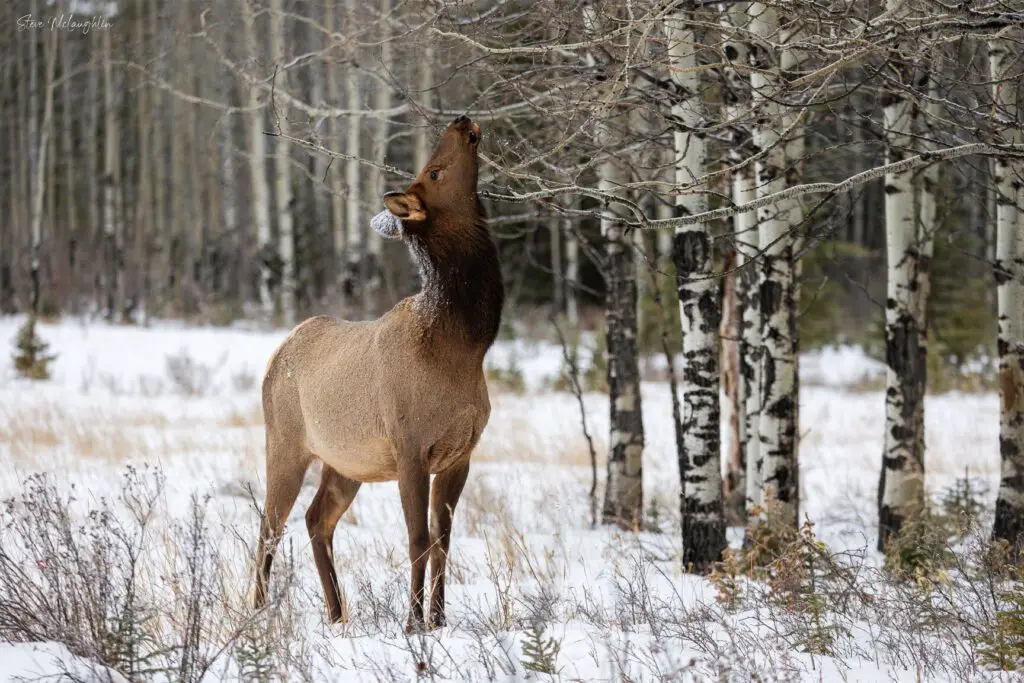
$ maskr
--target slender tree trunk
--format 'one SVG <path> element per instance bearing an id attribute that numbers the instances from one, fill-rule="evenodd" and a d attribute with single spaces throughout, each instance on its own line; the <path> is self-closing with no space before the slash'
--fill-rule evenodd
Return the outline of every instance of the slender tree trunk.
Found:
<path id="1" fill-rule="evenodd" d="M 34 315 L 38 312 L 38 304 L 40 284 L 39 275 L 39 252 L 41 237 L 43 186 L 43 169 L 45 165 L 41 161 L 41 156 L 45 154 L 45 149 L 39 148 L 39 111 L 38 102 L 39 98 L 38 59 L 38 38 L 40 31 L 32 30 L 27 34 L 28 64 L 28 91 L 27 136 L 26 143 L 28 154 L 28 192 L 22 197 L 30 199 L 28 215 L 30 242 L 30 263 L 29 267 L 30 289 L 30 309 Z M 38 5 L 36 0 L 31 0 L 29 7 L 32 14 L 38 17 Z M 36 210 L 35 195 L 39 196 L 39 210 Z"/>
<path id="2" fill-rule="evenodd" d="M 368 230 L 367 256 L 365 268 L 364 313 L 367 317 L 372 317 L 380 306 L 380 300 L 384 284 L 383 253 L 382 237 L 374 230 Z M 390 33 L 388 20 L 392 6 L 392 0 L 379 0 L 380 19 L 378 25 L 382 28 L 378 39 L 381 43 L 380 62 L 385 72 L 390 72 L 392 68 Z M 375 121 L 372 145 L 375 162 L 380 166 L 386 161 L 388 149 L 388 140 L 390 132 L 389 121 L 382 117 Z M 386 191 L 385 184 L 386 180 L 384 171 L 376 169 L 373 176 L 374 181 L 370 186 L 369 206 L 380 206 L 381 198 Z M 378 81 L 374 97 L 374 109 L 379 112 L 391 108 L 391 89 L 385 84 Z"/>
<path id="3" fill-rule="evenodd" d="M 852 240 L 855 245 L 866 247 L 866 186 L 861 186 L 850 191 L 849 195 L 852 206 Z M 861 154 L 863 149 L 864 137 L 863 127 L 865 124 L 859 116 L 855 116 L 851 125 L 852 145 L 857 154 Z M 853 109 L 856 113 L 856 104 Z"/>
<path id="4" fill-rule="evenodd" d="M 564 311 L 564 297 L 565 285 L 562 264 L 562 242 L 560 226 L 561 222 L 560 218 L 552 217 L 547 224 L 549 235 L 550 261 L 552 284 L 552 305 L 555 315 L 562 315 Z"/>
<path id="5" fill-rule="evenodd" d="M 885 181 L 886 235 L 888 266 L 886 318 L 886 419 L 879 505 L 879 550 L 883 549 L 890 536 L 899 532 L 905 518 L 916 513 L 924 501 L 924 453 L 918 450 L 919 441 L 916 434 L 924 399 L 923 360 L 919 353 L 920 330 L 916 292 L 919 252 L 916 237 L 912 179 L 910 173 L 886 174 Z M 914 105 L 901 90 L 894 88 L 885 93 L 883 107 L 886 160 L 889 164 L 903 159 L 912 147 Z"/>
<path id="6" fill-rule="evenodd" d="M 222 243 L 234 245 L 232 252 L 224 257 L 230 264 L 230 272 L 222 273 L 228 296 L 239 302 L 245 298 L 245 289 L 241 284 L 239 256 L 245 246 L 238 225 L 238 198 L 234 183 L 236 174 L 234 124 L 225 122 L 222 132 L 222 153 L 220 175 L 223 191 L 221 195 L 221 213 L 223 217 L 223 231 L 227 236 Z"/>
<path id="7" fill-rule="evenodd" d="M 16 160 L 25 158 L 20 149 L 20 126 L 23 120 L 18 115 L 20 108 L 20 99 L 16 99 L 12 107 L 12 115 L 4 117 L 3 123 L 7 131 L 9 174 L 7 185 L 9 190 L 7 197 L 8 204 L 6 213 L 9 229 L 0 231 L 4 246 L 0 251 L 0 314 L 17 313 L 18 305 L 15 287 L 16 274 L 18 265 L 15 248 L 18 243 L 18 236 L 21 229 L 18 214 L 18 207 L 22 197 Z M 21 64 L 19 60 L 11 60 L 6 65 L 10 78 L 10 91 L 20 93 L 21 89 L 17 84 L 22 80 L 19 73 Z"/>
<path id="8" fill-rule="evenodd" d="M 86 132 L 82 135 L 83 143 L 87 149 L 87 189 L 86 204 L 89 223 L 86 239 L 94 244 L 102 240 L 102 230 L 100 213 L 99 193 L 102 176 L 97 140 L 100 136 L 99 131 L 100 112 L 102 108 L 99 85 L 100 69 L 94 68 L 89 70 L 87 87 L 89 112 Z M 103 292 L 99 285 L 100 281 L 99 273 L 102 269 L 102 259 L 94 258 L 87 272 L 95 303 L 99 310 L 103 310 Z M 96 41 L 100 39 L 99 32 L 93 32 L 89 41 L 90 53 L 94 52 Z"/>
<path id="9" fill-rule="evenodd" d="M 351 304 L 354 311 L 357 301 L 365 316 L 367 302 L 364 294 L 368 286 L 367 258 L 365 241 L 367 230 L 361 219 L 361 180 L 362 168 L 358 160 L 361 156 L 361 137 L 362 119 L 351 117 L 346 120 L 347 131 L 345 151 L 352 157 L 345 162 L 346 208 L 346 260 L 349 271 L 350 289 L 352 296 Z M 358 71 L 352 67 L 346 70 L 346 104 L 349 109 L 355 110 L 361 108 L 362 90 Z M 357 9 L 360 0 L 346 0 L 346 33 L 350 33 L 357 24 Z M 357 57 L 352 46 L 349 58 L 354 61 Z"/>
<path id="10" fill-rule="evenodd" d="M 26 44 L 28 51 L 28 91 L 27 112 L 28 182 L 29 193 L 22 196 L 31 198 L 29 213 L 30 257 L 29 275 L 30 279 L 30 309 L 33 315 L 38 314 L 39 284 L 39 251 L 41 239 L 42 205 L 44 188 L 40 156 L 46 152 L 38 147 L 39 136 L 38 79 L 37 56 L 39 31 L 30 31 L 27 36 Z M 29 6 L 32 14 L 37 15 L 38 9 L 36 0 L 32 0 Z M 36 198 L 38 194 L 38 209 L 36 209 Z"/>
<path id="11" fill-rule="evenodd" d="M 275 123 L 282 135 L 276 138 L 275 153 L 276 198 L 279 251 L 281 266 L 280 293 L 282 323 L 290 329 L 296 324 L 296 301 L 292 190 L 290 144 L 284 136 L 289 134 L 288 111 L 283 102 L 279 101 L 275 103 L 278 119 Z M 284 61 L 283 45 L 284 25 L 284 15 L 282 11 L 282 0 L 272 0 L 270 40 L 272 59 L 279 69 Z M 288 72 L 278 70 L 276 87 L 286 92 L 288 86 Z"/>
<path id="12" fill-rule="evenodd" d="M 566 263 L 564 279 L 565 303 L 565 312 L 567 320 L 572 329 L 577 329 L 579 325 L 579 313 L 577 288 L 579 284 L 579 246 L 576 235 L 571 232 L 572 218 L 566 215 L 560 219 L 565 237 L 565 255 Z"/>
<path id="13" fill-rule="evenodd" d="M 150 105 L 151 92 L 146 83 L 144 77 L 140 75 L 137 81 L 138 94 L 138 171 L 137 175 L 138 189 L 135 199 L 135 255 L 136 264 L 139 269 L 135 285 L 135 295 L 140 315 L 140 322 L 144 322 L 148 312 L 150 277 L 150 255 L 149 240 L 152 233 L 152 189 L 149 171 L 152 162 L 150 156 L 150 140 L 152 125 L 152 115 Z M 140 10 L 136 16 L 136 34 L 138 57 L 140 63 L 147 58 L 147 47 L 145 14 Z"/>
<path id="14" fill-rule="evenodd" d="M 332 163 L 328 171 L 327 181 L 330 198 L 330 213 L 333 239 L 334 261 L 333 284 L 337 292 L 343 292 L 347 275 L 346 260 L 346 239 L 345 202 L 343 182 L 344 166 L 339 163 Z M 340 78 L 336 61 L 338 57 L 336 50 L 332 49 L 327 53 L 326 75 L 326 89 L 328 102 L 333 106 L 338 106 L 342 103 L 339 88 Z M 338 18 L 335 14 L 336 0 L 324 0 L 325 26 L 331 33 L 338 28 Z M 329 144 L 340 145 L 341 121 L 336 118 L 328 118 L 327 123 L 327 137 Z M 334 38 L 328 37 L 330 43 Z"/>
<path id="15" fill-rule="evenodd" d="M 988 217 L 985 242 L 985 259 L 990 262 L 996 262 L 996 245 L 997 241 L 999 193 L 996 187 L 998 183 L 996 179 L 998 175 L 998 160 L 992 159 L 988 164 L 985 188 L 986 213 Z"/>
<path id="16" fill-rule="evenodd" d="M 745 518 L 746 470 L 743 441 L 744 425 L 740 364 L 741 348 L 741 311 L 737 292 L 740 275 L 735 271 L 738 251 L 731 251 L 723 260 L 724 275 L 720 282 L 722 312 L 719 334 L 721 341 L 720 363 L 723 405 L 721 409 L 724 428 L 722 449 L 725 472 L 723 483 L 723 501 L 727 524 L 742 524 Z"/>
<path id="17" fill-rule="evenodd" d="M 781 518 L 795 527 L 797 520 L 798 484 L 796 479 L 795 446 L 795 404 L 794 309 L 793 238 L 790 222 L 790 206 L 788 202 L 780 202 L 758 210 L 759 247 L 762 252 L 759 291 L 761 327 L 761 401 L 758 424 L 763 501 L 778 501 Z M 785 169 L 786 165 L 785 142 L 779 137 L 781 113 L 776 99 L 781 77 L 761 44 L 751 47 L 751 62 L 756 69 L 752 76 L 754 102 L 759 108 L 754 134 L 754 145 L 765 154 L 757 164 L 757 193 L 759 197 L 780 191 L 786 187 Z M 778 33 L 779 23 L 774 9 L 761 3 L 750 3 L 751 31 L 770 42 Z"/>
<path id="18" fill-rule="evenodd" d="M 799 523 L 800 479 L 799 475 L 800 417 L 800 395 L 799 330 L 798 321 L 803 263 L 799 256 L 806 246 L 806 237 L 803 230 L 803 202 L 798 198 L 783 202 L 791 244 L 789 255 L 792 284 L 792 294 L 788 312 L 788 332 L 791 345 L 792 379 L 789 389 L 790 423 L 786 428 L 792 435 L 792 447 L 788 457 L 788 475 L 791 493 L 785 500 L 792 513 L 793 524 Z M 804 115 L 804 109 L 788 107 L 782 111 L 782 128 L 790 131 L 784 146 L 786 168 L 785 177 L 787 187 L 794 187 L 802 184 L 805 152 L 804 132 L 800 120 Z M 802 75 L 806 53 L 794 46 L 804 37 L 801 17 L 787 14 L 781 22 L 780 41 L 783 47 L 780 56 L 780 78 L 789 88 L 789 82 Z M 785 398 L 781 396 L 776 408 L 786 405 Z"/>
<path id="19" fill-rule="evenodd" d="M 77 314 L 82 283 L 78 279 L 78 258 L 79 239 L 76 212 L 78 204 L 76 173 L 75 118 L 72 110 L 71 89 L 73 80 L 65 77 L 61 85 L 62 130 L 62 153 L 64 168 L 65 220 L 67 259 L 66 289 L 63 293 L 67 298 L 71 313 Z M 70 74 L 73 62 L 72 52 L 74 43 L 70 41 L 64 41 L 60 47 L 62 77 Z"/>
<path id="20" fill-rule="evenodd" d="M 759 250 L 757 216 L 754 211 L 739 215 L 734 225 L 737 233 L 737 266 L 740 270 L 737 286 L 739 303 L 742 311 L 740 357 L 740 387 L 743 417 L 741 427 L 741 438 L 745 468 L 745 510 L 748 517 L 763 504 L 763 480 L 760 432 L 761 390 L 761 369 L 760 269 L 756 258 Z M 735 177 L 734 201 L 744 203 L 757 198 L 755 170 L 749 166 Z"/>
<path id="21" fill-rule="evenodd" d="M 333 171 L 335 165 L 330 158 L 323 154 L 313 154 L 310 159 L 314 182 L 309 184 L 308 192 L 316 224 L 315 233 L 319 240 L 324 233 L 331 241 L 331 254 L 336 255 L 333 243 L 333 228 L 331 224 L 331 182 L 329 176 Z M 310 85 L 310 101 L 316 104 L 327 103 L 333 106 L 335 102 L 327 102 L 328 82 L 332 65 L 331 47 L 334 18 L 332 0 L 326 0 L 321 8 L 323 25 L 328 32 L 321 34 L 309 30 L 311 37 L 322 51 L 323 60 L 312 63 L 309 75 Z M 330 279 L 335 278 L 336 260 L 326 257 L 305 260 L 304 273 L 300 279 L 311 284 L 316 283 L 317 291 L 311 293 L 311 298 L 322 298 L 325 293 L 322 289 L 324 270 Z M 327 118 L 312 132 L 327 148 L 334 148 L 333 138 L 333 118 Z M 326 287 L 333 294 L 333 284 Z M 331 264 L 326 270 L 323 264 Z"/>
<path id="22" fill-rule="evenodd" d="M 223 253 L 224 243 L 221 238 L 224 228 L 221 212 L 222 184 L 220 180 L 222 170 L 223 130 L 230 130 L 230 117 L 221 124 L 221 136 L 201 133 L 208 130 L 215 130 L 215 124 L 207 118 L 205 108 L 195 107 L 196 148 L 198 153 L 198 171 L 195 175 L 204 181 L 203 191 L 196 194 L 202 201 L 202 220 L 196 234 L 197 255 L 196 260 L 200 268 L 197 279 L 198 288 L 197 299 L 201 311 L 210 303 L 216 303 L 222 299 L 220 284 L 223 274 L 220 263 Z M 196 76 L 196 92 L 206 97 L 216 97 L 216 85 L 205 78 Z"/>
<path id="23" fill-rule="evenodd" d="M 916 450 L 924 456 L 926 445 L 924 396 L 927 390 L 928 326 L 928 305 L 931 288 L 930 270 L 938 224 L 936 192 L 938 188 L 940 166 L 933 163 L 914 176 L 914 193 L 916 198 L 917 213 L 915 245 L 919 252 L 916 276 L 916 298 L 915 305 L 918 324 L 918 362 L 922 399 L 915 415 Z M 916 137 L 917 147 L 915 151 L 925 153 L 936 148 L 934 122 L 938 121 L 941 112 L 938 104 L 939 98 L 936 75 L 929 70 L 927 86 L 930 98 L 917 118 L 919 126 Z"/>
<path id="24" fill-rule="evenodd" d="M 186 123 L 188 154 L 188 195 L 191 205 L 191 219 L 183 232 L 183 237 L 186 271 L 183 281 L 184 289 L 184 314 L 194 315 L 202 312 L 208 292 L 205 287 L 207 269 L 204 257 L 207 233 L 206 194 L 208 184 L 203 180 L 208 166 L 203 161 L 207 153 L 201 148 L 206 138 L 201 132 L 203 113 L 199 105 L 189 103 L 186 108 L 187 114 Z M 187 87 L 199 97 L 203 97 L 203 80 L 197 77 L 194 53 L 188 50 L 184 57 L 185 64 L 184 73 Z M 191 16 L 184 18 L 184 25 L 191 29 Z"/>
<path id="25" fill-rule="evenodd" d="M 103 43 L 104 129 L 103 216 L 104 250 L 105 314 L 107 321 L 121 320 L 119 316 L 123 299 L 121 289 L 123 280 L 121 246 L 121 231 L 118 199 L 121 180 L 120 167 L 119 135 L 117 130 L 115 85 L 112 62 L 111 31 L 102 31 Z"/>
<path id="26" fill-rule="evenodd" d="M 181 313 L 183 301 L 182 292 L 189 275 L 186 260 L 184 230 L 199 216 L 190 216 L 187 202 L 188 194 L 185 190 L 188 184 L 186 148 L 187 138 L 187 110 L 191 105 L 172 95 L 170 99 L 171 120 L 169 124 L 171 132 L 170 157 L 171 161 L 170 208 L 167 239 L 168 279 L 166 286 L 168 292 L 167 297 L 176 313 Z M 181 62 L 185 59 L 183 46 L 176 44 L 170 48 L 172 56 L 169 72 L 172 82 L 181 88 L 185 69 Z M 187 18 L 182 16 L 185 4 L 179 4 L 175 14 L 176 30 L 185 34 Z"/>
<path id="27" fill-rule="evenodd" d="M 758 432 L 760 327 L 756 257 L 758 250 L 756 216 L 753 211 L 733 216 L 735 256 L 732 266 L 737 271 L 731 276 L 732 294 L 727 296 L 723 321 L 728 323 L 724 338 L 734 340 L 737 368 L 731 393 L 735 426 L 729 426 L 734 438 L 728 452 L 728 468 L 726 480 L 726 504 L 737 521 L 744 519 L 754 505 L 759 504 L 761 491 Z M 742 68 L 749 64 L 749 46 L 737 31 L 748 27 L 748 2 L 731 4 L 721 18 L 727 34 L 723 46 L 723 60 L 731 65 L 724 70 L 723 97 L 726 107 L 726 120 L 734 122 L 729 157 L 730 163 L 737 164 L 751 155 L 752 141 L 749 129 L 743 123 L 750 105 L 750 79 Z M 756 199 L 755 167 L 749 164 L 732 173 L 731 182 L 732 202 L 739 204 Z M 728 348 L 728 340 L 722 344 Z"/>
<path id="28" fill-rule="evenodd" d="M 29 79 L 27 76 L 25 62 L 18 56 L 17 62 L 17 91 L 16 116 L 18 138 L 16 142 L 17 152 L 12 157 L 12 165 L 16 165 L 15 193 L 12 197 L 12 206 L 14 210 L 16 227 L 14 242 L 18 247 L 13 256 L 13 268 L 14 278 L 18 283 L 23 282 L 26 275 L 24 256 L 25 243 L 31 244 L 30 213 L 31 202 L 25 200 L 31 197 L 34 168 L 33 158 L 37 151 L 34 128 L 37 124 L 35 117 L 36 107 L 31 104 Z M 32 35 L 32 40 L 26 41 L 30 50 L 34 50 L 36 36 Z"/>
<path id="29" fill-rule="evenodd" d="M 270 211 L 270 192 L 266 176 L 266 156 L 264 126 L 264 108 L 260 106 L 259 88 L 254 85 L 248 88 L 248 131 L 252 216 L 255 226 L 257 248 L 255 256 L 259 261 L 259 301 L 265 324 L 270 324 L 274 315 L 274 302 L 271 291 L 272 272 L 270 255 L 277 252 L 272 242 Z M 259 61 L 259 39 L 251 0 L 242 0 L 245 26 L 245 38 L 252 67 L 257 68 Z"/>
<path id="30" fill-rule="evenodd" d="M 167 299 L 166 285 L 170 279 L 169 244 L 167 188 L 168 183 L 165 138 L 166 118 L 156 120 L 152 128 L 151 158 L 153 162 L 151 171 L 144 168 L 143 172 L 151 173 L 153 192 L 152 231 L 148 247 L 153 255 L 153 267 L 148 271 L 149 285 L 149 307 L 152 315 L 162 315 L 166 313 Z M 149 4 L 149 24 L 153 47 L 165 54 L 166 32 L 162 31 L 161 0 L 151 0 Z M 166 116 L 166 93 L 156 88 L 151 92 L 152 110 Z M 160 58 L 152 67 L 161 77 L 165 77 L 165 58 Z"/>
<path id="31" fill-rule="evenodd" d="M 682 490 L 683 565 L 704 573 L 719 559 L 726 545 L 721 472 L 719 347 L 718 336 L 721 319 L 720 287 L 713 277 L 713 243 L 706 223 L 677 227 L 673 247 L 682 330 L 684 363 L 682 380 L 683 408 L 683 449 L 678 453 Z M 679 126 L 674 133 L 676 186 L 692 186 L 703 174 L 706 161 L 706 139 L 700 128 L 704 123 L 697 65 L 697 46 L 692 26 L 693 9 L 681 9 L 666 22 L 670 74 L 675 83 L 672 113 Z M 695 186 L 693 191 L 676 196 L 677 214 L 697 215 L 707 210 L 707 195 Z"/>
<path id="32" fill-rule="evenodd" d="M 434 102 L 434 73 L 433 69 L 435 56 L 433 44 L 426 44 L 423 49 L 423 54 L 418 66 L 418 85 L 419 97 L 424 107 L 431 108 Z M 432 132 L 432 121 L 424 121 L 414 130 L 414 172 L 418 173 L 429 160 L 431 152 Z"/>
<path id="33" fill-rule="evenodd" d="M 48 167 L 47 158 L 53 126 L 53 86 L 57 53 L 57 32 L 51 30 L 49 43 L 46 47 L 46 69 L 42 123 L 39 129 L 38 149 L 35 153 L 32 203 L 31 212 L 31 260 L 30 273 L 32 286 L 31 297 L 31 308 L 33 315 L 38 314 L 40 299 L 40 253 L 42 238 L 43 199 L 46 193 L 45 175 Z M 30 114 L 33 119 L 38 113 L 34 110 Z"/>
<path id="34" fill-rule="evenodd" d="M 1019 557 L 1024 541 L 1024 264 L 1024 219 L 1020 207 L 1024 206 L 1024 191 L 1021 187 L 1022 165 L 999 158 L 995 166 L 997 195 L 996 224 L 996 266 L 995 270 L 999 327 L 998 340 L 1000 403 L 1000 445 L 1001 473 L 992 538 L 1008 540 L 1015 556 Z M 1018 91 L 1010 71 L 1015 68 L 1016 41 L 1002 35 L 989 43 L 989 59 L 994 101 L 1001 115 L 1016 121 Z M 1003 134 L 1015 144 L 1020 144 L 1022 135 L 1017 128 Z"/>
<path id="35" fill-rule="evenodd" d="M 233 134 L 234 120 L 229 118 L 221 124 L 220 139 L 215 143 L 217 151 L 217 166 L 211 169 L 211 177 L 216 179 L 218 187 L 211 204 L 211 230 L 216 232 L 214 236 L 217 261 L 210 264 L 213 288 L 226 304 L 236 298 L 233 289 L 234 259 L 228 247 L 235 242 L 237 225 L 236 202 L 234 184 Z"/>
<path id="36" fill-rule="evenodd" d="M 601 222 L 602 233 L 605 237 L 606 323 L 606 344 L 608 356 L 608 377 L 611 429 L 606 492 L 601 521 L 606 524 L 616 524 L 625 529 L 641 529 L 643 525 L 642 467 L 644 440 L 637 345 L 637 296 L 635 264 L 628 239 L 615 219 L 622 218 L 607 208 Z M 612 161 L 601 165 L 599 187 L 602 192 L 614 193 L 622 182 L 622 173 Z"/>
<path id="37" fill-rule="evenodd" d="M 637 272 L 630 239 L 621 225 L 618 206 L 606 206 L 602 214 L 601 229 L 605 242 L 604 276 L 605 280 L 606 345 L 608 356 L 607 378 L 609 389 L 610 421 L 610 451 L 607 464 L 607 479 L 601 523 L 616 524 L 624 529 L 639 530 L 643 528 L 643 500 L 642 471 L 644 440 L 637 343 Z M 602 93 L 607 102 L 598 123 L 602 127 L 597 138 L 610 158 L 599 165 L 599 190 L 609 194 L 616 194 L 627 176 L 615 161 L 610 149 L 613 144 L 611 120 L 617 115 L 626 116 L 615 108 L 617 93 Z M 583 5 L 584 24 L 594 36 L 600 33 L 600 18 L 594 5 L 588 2 Z M 588 66 L 596 67 L 596 58 L 591 53 L 588 57 Z"/>

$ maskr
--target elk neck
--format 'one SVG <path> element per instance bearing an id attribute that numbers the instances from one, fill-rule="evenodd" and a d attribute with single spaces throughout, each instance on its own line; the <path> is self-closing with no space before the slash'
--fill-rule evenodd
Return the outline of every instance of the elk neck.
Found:
<path id="1" fill-rule="evenodd" d="M 420 268 L 421 290 L 414 300 L 414 309 L 423 321 L 426 342 L 448 343 L 458 340 L 483 353 L 490 347 L 498 334 L 504 295 L 498 252 L 490 236 L 482 210 L 478 203 L 478 211 L 460 220 L 445 220 L 443 225 L 433 225 L 421 235 L 413 235 L 409 241 L 411 251 Z"/>

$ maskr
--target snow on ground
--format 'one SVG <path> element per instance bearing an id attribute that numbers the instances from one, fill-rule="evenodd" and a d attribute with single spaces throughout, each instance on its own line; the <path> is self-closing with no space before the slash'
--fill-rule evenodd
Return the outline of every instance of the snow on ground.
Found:
<path id="1" fill-rule="evenodd" d="M 547 633 L 561 642 L 557 679 L 541 674 L 538 680 L 705 680 L 746 680 L 757 671 L 767 680 L 921 681 L 920 669 L 886 660 L 865 635 L 859 653 L 833 659 L 785 647 L 785 638 L 753 629 L 753 655 L 736 650 L 743 618 L 718 612 L 723 624 L 707 627 L 708 638 L 666 634 L 622 618 L 638 598 L 627 589 L 639 572 L 645 589 L 678 611 L 713 609 L 715 590 L 706 579 L 680 573 L 677 505 L 679 489 L 668 389 L 663 383 L 644 383 L 642 395 L 646 433 L 645 494 L 669 533 L 633 535 L 589 527 L 590 458 L 574 396 L 542 390 L 561 368 L 561 349 L 551 343 L 500 342 L 489 354 L 488 364 L 506 368 L 514 357 L 530 389 L 525 395 L 492 394 L 492 418 L 482 438 L 456 519 L 448 597 L 449 626 L 425 642 L 404 638 L 400 617 L 380 618 L 380 600 L 404 610 L 407 573 L 405 530 L 395 483 L 364 485 L 335 537 L 336 560 L 353 616 L 348 626 L 327 626 L 302 518 L 316 487 L 312 471 L 293 511 L 284 544 L 294 554 L 301 628 L 309 646 L 311 671 L 340 680 L 406 680 L 421 675 L 425 657 L 436 680 L 519 680 L 535 674 L 523 668 L 523 616 L 540 594 L 552 590 L 560 597 Z M 63 486 L 74 485 L 80 506 L 115 494 L 127 463 L 156 465 L 166 477 L 161 513 L 169 524 L 188 516 L 193 495 L 210 495 L 208 504 L 241 601 L 248 590 L 248 549 L 258 525 L 246 488 L 263 498 L 263 438 L 258 385 L 268 356 L 287 333 L 159 325 L 143 329 L 66 321 L 38 328 L 57 356 L 50 382 L 32 383 L 14 378 L 6 362 L 0 365 L 0 496 L 16 495 L 28 474 L 48 471 Z M 801 509 L 832 549 L 861 549 L 875 546 L 874 508 L 882 439 L 883 401 L 881 392 L 851 393 L 846 388 L 879 373 L 879 364 L 856 349 L 839 348 L 804 356 L 802 363 Z M 967 473 L 987 487 L 985 503 L 992 504 L 998 476 L 997 401 L 993 395 L 946 395 L 927 398 L 928 487 L 937 493 Z M 0 646 L 0 681 L 46 666 L 45 659 L 67 663 L 70 653 L 55 644 Z M 600 459 L 608 432 L 607 397 L 589 393 L 585 399 L 588 426 Z M 200 395 L 187 396 L 168 373 L 173 358 L 199 386 Z M 1 318 L 0 342 L 13 339 L 22 318 Z M 480 651 L 499 652 L 486 664 Z M 428 655 L 415 649 L 428 642 Z"/>

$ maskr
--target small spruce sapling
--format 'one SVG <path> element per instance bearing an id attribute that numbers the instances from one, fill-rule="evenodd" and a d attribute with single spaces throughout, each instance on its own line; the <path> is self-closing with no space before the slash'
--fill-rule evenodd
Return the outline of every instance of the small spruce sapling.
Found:
<path id="1" fill-rule="evenodd" d="M 41 339 L 36 330 L 36 319 L 35 315 L 30 315 L 26 322 L 19 330 L 15 339 L 16 352 L 13 357 L 15 369 L 19 375 L 32 380 L 44 380 L 50 377 L 49 364 L 55 360 L 57 356 L 47 353 L 50 344 Z"/>

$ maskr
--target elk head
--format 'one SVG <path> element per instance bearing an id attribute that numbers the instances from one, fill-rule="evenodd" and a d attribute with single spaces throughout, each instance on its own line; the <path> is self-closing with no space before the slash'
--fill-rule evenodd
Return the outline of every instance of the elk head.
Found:
<path id="1" fill-rule="evenodd" d="M 447 128 L 433 155 L 405 192 L 388 192 L 382 199 L 387 210 L 374 217 L 372 227 L 383 236 L 395 239 L 418 233 L 423 235 L 448 219 L 461 216 L 474 217 L 479 209 L 476 195 L 478 172 L 477 148 L 480 140 L 480 128 L 466 116 L 459 116 Z"/>

